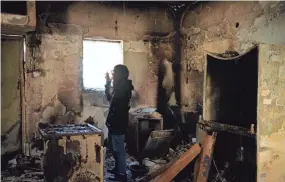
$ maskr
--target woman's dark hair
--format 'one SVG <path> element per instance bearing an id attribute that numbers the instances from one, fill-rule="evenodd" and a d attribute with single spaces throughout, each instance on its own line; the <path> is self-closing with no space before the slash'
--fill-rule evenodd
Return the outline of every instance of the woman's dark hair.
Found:
<path id="1" fill-rule="evenodd" d="M 119 77 L 117 78 L 124 79 L 128 79 L 129 75 L 129 71 L 127 67 L 124 65 L 119 64 L 121 65 L 116 65 L 114 68 L 114 73 Z"/>

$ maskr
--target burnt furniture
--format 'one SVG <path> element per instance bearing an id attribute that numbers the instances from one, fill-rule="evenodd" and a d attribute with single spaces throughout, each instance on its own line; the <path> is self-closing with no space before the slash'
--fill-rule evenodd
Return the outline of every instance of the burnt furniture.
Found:
<path id="1" fill-rule="evenodd" d="M 156 114 L 154 113 L 156 113 L 154 108 L 141 108 L 129 113 L 129 124 L 126 136 L 126 141 L 128 153 L 133 156 L 139 156 L 142 151 L 143 150 L 150 135 L 153 131 L 159 130 L 163 130 L 163 120 L 161 116 Z"/>
<path id="2" fill-rule="evenodd" d="M 65 125 L 47 125 L 46 127 L 39 130 L 42 137 L 43 137 L 45 145 L 44 144 L 45 154 L 43 164 L 43 168 L 46 180 L 51 181 L 55 179 L 60 179 L 64 181 L 71 181 L 75 182 L 86 181 L 103 181 L 103 138 L 104 140 L 103 133 L 100 129 L 88 124 L 67 124 Z"/>

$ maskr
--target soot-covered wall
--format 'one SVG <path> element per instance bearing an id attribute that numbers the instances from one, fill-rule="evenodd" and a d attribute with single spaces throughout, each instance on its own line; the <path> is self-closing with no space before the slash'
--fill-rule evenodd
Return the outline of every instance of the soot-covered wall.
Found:
<path id="1" fill-rule="evenodd" d="M 28 36 L 27 43 L 27 60 L 25 66 L 25 95 L 26 105 L 25 109 L 26 119 L 25 124 L 23 129 L 25 133 L 24 143 L 29 143 L 36 132 L 37 128 L 37 123 L 44 120 L 51 115 L 58 114 L 53 108 L 61 108 L 59 114 L 64 115 L 70 111 L 74 113 L 76 122 L 81 122 L 89 116 L 92 116 L 97 121 L 100 128 L 104 127 L 105 116 L 107 112 L 106 108 L 92 106 L 92 102 L 98 100 L 98 93 L 84 93 L 82 87 L 82 40 L 85 38 L 102 38 L 119 40 L 123 40 L 124 44 L 124 62 L 128 67 L 130 71 L 130 77 L 133 81 L 134 86 L 138 96 L 136 104 L 145 104 L 153 107 L 156 105 L 157 71 L 157 64 L 154 57 L 157 47 L 168 47 L 172 51 L 172 46 L 171 41 L 152 43 L 148 41 L 143 41 L 146 35 L 166 35 L 174 30 L 173 22 L 166 9 L 162 7 L 149 6 L 148 8 L 131 7 L 126 4 L 120 3 L 94 2 L 55 2 L 51 4 L 44 2 L 38 2 L 37 7 L 38 19 L 37 34 L 32 34 Z M 31 43 L 34 39 L 37 45 L 35 46 Z"/>
<path id="2" fill-rule="evenodd" d="M 228 124 L 250 129 L 251 124 L 254 124 L 256 130 L 257 118 L 257 101 L 258 79 L 258 49 L 257 47 L 243 55 L 237 56 L 233 58 L 220 58 L 214 55 L 207 55 L 206 65 L 204 103 L 204 119 L 216 122 Z M 219 132 L 217 138 L 213 156 L 218 168 L 223 168 L 225 163 L 228 162 L 232 171 L 232 176 L 235 176 L 235 180 L 229 174 L 228 180 L 233 181 L 256 181 L 256 176 L 257 168 L 256 161 L 257 147 L 255 138 L 247 137 L 231 133 L 223 132 Z M 236 161 L 238 152 L 242 146 L 244 159 L 240 163 Z"/>
<path id="3" fill-rule="evenodd" d="M 257 102 L 258 66 L 258 48 L 255 48 L 244 55 L 238 56 L 234 58 L 225 59 L 207 55 L 207 62 L 205 78 L 205 84 L 204 119 L 208 120 L 217 121 L 228 124 L 249 128 L 251 123 L 256 125 Z"/>
<path id="4" fill-rule="evenodd" d="M 258 66 L 258 91 L 257 114 L 257 130 L 258 134 L 257 143 L 257 164 L 258 170 L 257 177 L 257 181 L 283 181 L 285 174 L 281 167 L 285 160 L 284 155 L 284 148 L 280 148 L 280 143 L 284 143 L 284 97 L 284 52 L 285 38 L 283 35 L 285 31 L 285 2 L 274 2 L 256 1 L 254 2 L 206 2 L 194 7 L 186 14 L 183 22 L 183 26 L 187 32 L 183 39 L 182 74 L 181 73 L 182 83 L 181 81 L 184 105 L 183 109 L 187 111 L 195 110 L 197 103 L 202 103 L 203 93 L 203 87 L 205 51 L 216 53 L 223 53 L 226 51 L 235 51 L 242 54 L 259 44 Z"/>
<path id="5" fill-rule="evenodd" d="M 283 33 L 285 29 L 284 19 L 285 17 L 285 2 L 265 2 L 257 1 L 255 2 L 207 2 L 194 5 L 196 6 L 191 6 L 185 16 L 182 25 L 186 33 L 182 40 L 183 40 L 182 49 L 182 69 L 181 78 L 183 110 L 188 111 L 196 110 L 196 104 L 202 104 L 203 98 L 203 78 L 205 54 L 205 50 L 214 53 L 223 53 L 227 50 L 236 51 L 240 54 L 242 54 L 253 48 L 258 43 L 277 44 L 281 45 L 285 43 Z"/>

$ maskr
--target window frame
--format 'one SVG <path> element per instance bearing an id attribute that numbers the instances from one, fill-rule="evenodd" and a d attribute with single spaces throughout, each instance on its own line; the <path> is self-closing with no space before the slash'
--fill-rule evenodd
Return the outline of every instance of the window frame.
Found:
<path id="1" fill-rule="evenodd" d="M 99 88 L 87 89 L 84 87 L 84 76 L 83 78 L 84 70 L 83 62 L 84 56 L 84 49 L 83 44 L 84 46 L 84 41 L 97 41 L 106 42 L 119 43 L 121 47 L 122 53 L 122 63 L 123 65 L 125 61 L 124 60 L 124 53 L 123 40 L 108 39 L 102 38 L 83 38 L 82 45 L 82 73 L 81 71 L 82 89 L 83 93 L 93 93 L 100 94 L 100 96 L 103 91 L 104 93 L 104 88 L 100 89 Z"/>

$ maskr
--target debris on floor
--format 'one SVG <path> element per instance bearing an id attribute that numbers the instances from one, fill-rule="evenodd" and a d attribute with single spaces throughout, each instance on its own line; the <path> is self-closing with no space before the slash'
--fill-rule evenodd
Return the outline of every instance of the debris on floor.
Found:
<path id="1" fill-rule="evenodd" d="M 3 171 L 1 171 L 1 181 L 8 182 L 18 182 L 22 181 L 29 182 L 43 182 L 44 180 L 44 175 L 41 168 L 42 163 L 41 158 L 37 157 L 33 157 L 22 155 L 17 155 L 16 157 L 8 162 L 8 168 Z"/>
<path id="2" fill-rule="evenodd" d="M 171 167 L 181 156 L 189 151 L 189 149 L 194 145 L 190 144 L 186 144 L 184 145 L 180 145 L 175 148 L 175 150 L 174 150 L 171 148 L 169 148 L 169 151 L 167 155 L 163 158 L 157 159 L 153 159 L 145 158 L 142 160 L 142 164 L 149 168 L 149 173 L 146 175 L 140 178 L 138 181 L 149 181 L 154 179 L 159 176 Z M 185 182 L 185 180 L 188 181 L 191 179 L 185 178 L 187 179 L 183 179 Z M 187 166 L 185 163 L 184 167 L 181 168 L 180 171 L 185 167 Z M 188 175 L 188 177 L 192 177 L 192 175 Z M 175 177 L 179 172 L 175 175 L 172 176 Z M 180 182 L 182 179 L 179 179 Z"/>
<path id="3" fill-rule="evenodd" d="M 104 181 L 106 181 L 107 182 L 109 177 L 113 176 L 112 174 L 107 171 L 113 169 L 115 165 L 115 161 L 110 151 L 106 151 L 104 163 Z M 131 174 L 130 166 L 139 164 L 139 163 L 136 159 L 131 156 L 127 154 L 126 158 L 127 160 L 127 164 L 126 168 L 128 180 L 130 182 L 135 182 L 139 180 L 133 178 Z"/>

